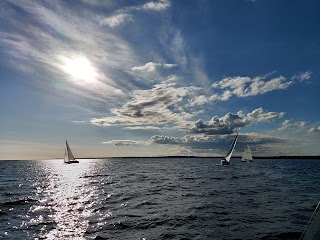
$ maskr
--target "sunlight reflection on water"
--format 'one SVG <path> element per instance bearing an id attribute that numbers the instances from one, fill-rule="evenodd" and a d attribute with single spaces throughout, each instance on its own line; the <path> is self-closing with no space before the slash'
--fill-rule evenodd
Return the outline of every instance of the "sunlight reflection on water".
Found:
<path id="1" fill-rule="evenodd" d="M 38 188 L 38 192 L 41 204 L 45 206 L 46 209 L 50 211 L 49 217 L 55 226 L 44 234 L 45 239 L 70 238 L 84 239 L 83 236 L 88 226 L 88 219 L 92 214 L 92 206 L 95 193 L 95 187 L 87 185 L 85 175 L 95 170 L 91 160 L 86 160 L 75 164 L 66 164 L 59 162 L 42 162 L 41 167 L 47 174 L 48 184 L 43 188 Z M 33 221 L 37 221 L 37 219 L 31 219 L 30 222 Z M 40 210 L 44 206 L 40 206 Z M 35 212 L 38 209 L 34 209 Z"/>

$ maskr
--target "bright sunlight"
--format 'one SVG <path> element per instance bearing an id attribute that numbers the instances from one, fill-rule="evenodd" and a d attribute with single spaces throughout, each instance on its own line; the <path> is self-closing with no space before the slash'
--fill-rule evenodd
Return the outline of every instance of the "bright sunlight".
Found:
<path id="1" fill-rule="evenodd" d="M 96 69 L 89 60 L 89 59 L 83 56 L 78 56 L 76 57 L 61 57 L 61 59 L 63 63 L 62 68 L 64 72 L 68 74 L 76 80 L 80 80 L 83 83 L 91 83 L 91 84 L 95 82 L 98 76 L 98 73 Z"/>

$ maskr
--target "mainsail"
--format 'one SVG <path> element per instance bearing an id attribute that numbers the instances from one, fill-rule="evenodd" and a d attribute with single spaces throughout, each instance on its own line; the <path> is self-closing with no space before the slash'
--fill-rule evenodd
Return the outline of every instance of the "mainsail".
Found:
<path id="1" fill-rule="evenodd" d="M 66 140 L 65 156 L 64 159 L 65 164 L 66 163 L 70 163 L 70 162 L 75 160 L 75 159 L 67 142 Z"/>
<path id="2" fill-rule="evenodd" d="M 237 141 L 238 136 L 238 132 L 237 134 L 233 141 L 231 146 L 230 147 L 230 148 L 223 160 L 227 161 L 229 163 L 233 152 Z"/>
<path id="3" fill-rule="evenodd" d="M 245 149 L 244 150 L 241 160 L 241 162 L 253 161 L 252 154 L 250 149 L 248 145 L 247 145 Z"/>

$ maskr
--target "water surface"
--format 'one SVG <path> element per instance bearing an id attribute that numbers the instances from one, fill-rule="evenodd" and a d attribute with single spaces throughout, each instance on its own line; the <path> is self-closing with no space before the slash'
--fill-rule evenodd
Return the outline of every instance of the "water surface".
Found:
<path id="1" fill-rule="evenodd" d="M 0 161 L 0 238 L 9 239 L 142 239 L 298 239 L 320 198 L 320 161 L 312 160 L 257 160 L 252 164 L 240 163 L 240 159 L 232 159 L 232 165 L 228 167 L 216 166 L 220 159 L 198 158 L 129 158 L 125 159 L 86 159 L 77 164 L 64 164 L 62 160 L 26 161 Z"/>

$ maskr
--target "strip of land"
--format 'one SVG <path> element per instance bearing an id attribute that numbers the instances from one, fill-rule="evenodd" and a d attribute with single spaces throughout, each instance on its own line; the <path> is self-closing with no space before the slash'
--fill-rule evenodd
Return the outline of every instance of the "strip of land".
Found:
<path id="1" fill-rule="evenodd" d="M 140 157 L 133 157 L 127 156 L 129 157 L 103 157 L 85 158 L 76 158 L 79 159 L 102 159 L 111 158 L 115 159 L 120 158 L 118 159 L 129 158 L 209 158 L 220 159 L 224 157 L 225 156 L 213 156 L 215 157 L 209 156 L 158 156 L 148 157 L 144 156 Z M 316 159 L 314 160 L 320 159 L 320 156 L 253 156 L 254 159 L 290 159 L 295 160 L 312 159 Z M 234 156 L 231 158 L 241 158 L 241 156 Z"/>

